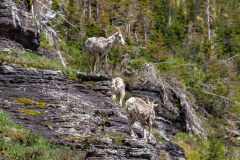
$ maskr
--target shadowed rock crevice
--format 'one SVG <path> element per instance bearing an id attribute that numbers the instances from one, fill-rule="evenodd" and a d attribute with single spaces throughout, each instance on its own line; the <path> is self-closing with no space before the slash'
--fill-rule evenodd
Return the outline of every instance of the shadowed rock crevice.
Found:
<path id="1" fill-rule="evenodd" d="M 25 48 L 27 49 L 36 50 L 39 46 L 39 37 L 37 32 L 37 28 L 29 12 L 29 2 L 23 1 L 18 1 L 17 3 L 13 0 L 0 0 L 0 38 L 5 38 L 20 44 Z M 14 47 L 16 46 L 14 45 L 8 48 L 13 49 L 19 49 Z M 2 47 L 1 44 L 0 47 Z"/>

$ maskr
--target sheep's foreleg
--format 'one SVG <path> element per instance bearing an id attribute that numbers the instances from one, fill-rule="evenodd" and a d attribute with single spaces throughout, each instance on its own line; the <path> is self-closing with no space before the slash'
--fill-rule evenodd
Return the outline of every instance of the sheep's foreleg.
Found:
<path id="1" fill-rule="evenodd" d="M 129 117 L 128 127 L 129 127 L 131 137 L 135 138 L 133 139 L 137 138 L 135 134 L 134 135 L 133 126 L 134 121 L 132 117 Z"/>
<path id="2" fill-rule="evenodd" d="M 120 96 L 120 101 L 119 102 L 120 106 L 123 106 L 123 103 L 122 105 L 125 93 L 121 93 Z"/>
<path id="3" fill-rule="evenodd" d="M 141 126 L 143 127 L 143 136 L 146 141 L 147 141 L 147 138 L 145 126 Z"/>
<path id="4" fill-rule="evenodd" d="M 105 54 L 105 55 L 104 59 L 105 57 L 105 62 L 104 67 L 105 71 L 107 71 L 107 67 L 108 63 L 107 61 L 108 57 L 107 59 L 107 54 Z"/>
<path id="5" fill-rule="evenodd" d="M 151 143 L 151 131 L 152 125 L 152 121 L 150 119 L 149 124 L 149 130 L 148 139 Z"/>
<path id="6" fill-rule="evenodd" d="M 119 104 L 122 108 L 123 97 L 121 97 L 119 103 Z"/>
<path id="7" fill-rule="evenodd" d="M 97 70 L 97 66 L 99 63 L 99 54 L 97 53 L 95 58 L 94 59 L 94 72 L 95 74 Z"/>
<path id="8" fill-rule="evenodd" d="M 114 102 L 116 99 L 116 95 L 114 93 L 111 97 L 111 98 Z"/>
<path id="9" fill-rule="evenodd" d="M 101 55 L 97 54 L 97 60 L 96 67 L 98 72 L 99 70 L 99 59 L 100 57 L 99 56 Z"/>

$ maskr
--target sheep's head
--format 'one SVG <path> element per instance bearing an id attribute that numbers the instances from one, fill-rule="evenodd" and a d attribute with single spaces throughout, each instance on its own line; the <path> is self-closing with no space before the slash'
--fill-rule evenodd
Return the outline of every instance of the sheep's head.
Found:
<path id="1" fill-rule="evenodd" d="M 117 90 L 114 78 L 111 82 L 110 88 L 110 92 L 113 94 L 115 94 L 115 93 Z"/>
<path id="2" fill-rule="evenodd" d="M 119 44 L 125 45 L 125 42 L 123 37 L 119 28 L 115 27 L 119 30 L 118 31 L 115 35 L 115 39 L 116 43 L 121 43 Z"/>

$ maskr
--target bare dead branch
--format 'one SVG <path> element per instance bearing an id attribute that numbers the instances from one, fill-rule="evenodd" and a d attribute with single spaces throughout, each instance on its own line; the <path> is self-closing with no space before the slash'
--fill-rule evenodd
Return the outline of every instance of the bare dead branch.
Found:
<path id="1" fill-rule="evenodd" d="M 74 25 L 69 22 L 63 15 L 56 12 L 49 8 L 41 2 L 38 0 L 35 1 L 38 2 L 40 4 L 45 8 L 53 13 L 57 14 L 65 21 L 71 26 L 75 28 L 79 33 L 81 31 Z"/>
<path id="2" fill-rule="evenodd" d="M 226 97 L 216 94 L 206 91 L 201 91 L 204 93 L 212 95 L 223 99 L 234 103 L 236 104 L 240 104 L 240 102 L 232 100 L 232 99 Z"/>

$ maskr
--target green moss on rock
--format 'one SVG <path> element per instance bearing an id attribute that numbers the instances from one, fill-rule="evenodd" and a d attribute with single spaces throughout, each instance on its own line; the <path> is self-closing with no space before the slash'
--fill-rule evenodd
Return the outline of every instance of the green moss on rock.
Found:
<path id="1" fill-rule="evenodd" d="M 44 114 L 42 112 L 34 110 L 22 108 L 20 109 L 19 109 L 21 113 L 26 115 L 33 116 Z"/>
<path id="2" fill-rule="evenodd" d="M 43 109 L 47 107 L 47 102 L 45 102 L 41 101 L 43 102 L 38 102 L 37 104 L 38 108 L 39 108 Z"/>
<path id="3" fill-rule="evenodd" d="M 16 98 L 15 101 L 17 103 L 21 103 L 27 105 L 36 105 L 36 101 L 32 100 L 33 99 L 23 98 Z"/>

